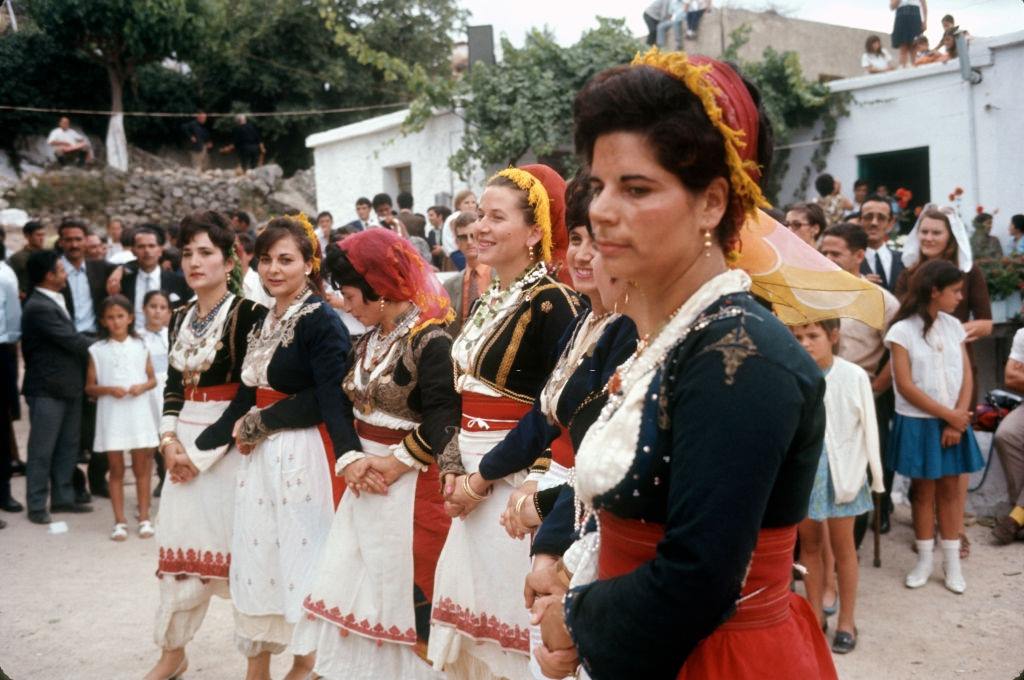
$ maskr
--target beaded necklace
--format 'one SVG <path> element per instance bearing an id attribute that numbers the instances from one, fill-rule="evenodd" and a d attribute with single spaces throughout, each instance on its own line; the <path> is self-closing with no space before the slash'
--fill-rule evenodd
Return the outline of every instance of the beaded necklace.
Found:
<path id="1" fill-rule="evenodd" d="M 201 316 L 199 312 L 198 302 L 194 313 L 190 320 L 189 325 L 193 335 L 199 338 L 203 337 L 213 322 L 222 306 L 229 300 L 231 294 L 228 290 L 222 297 L 211 309 L 207 314 Z"/>

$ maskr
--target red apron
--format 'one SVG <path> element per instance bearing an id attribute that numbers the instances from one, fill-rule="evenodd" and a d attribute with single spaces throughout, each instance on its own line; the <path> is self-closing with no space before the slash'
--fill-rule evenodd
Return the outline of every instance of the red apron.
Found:
<path id="1" fill-rule="evenodd" d="M 797 532 L 795 526 L 760 530 L 741 597 L 752 595 L 739 603 L 733 616 L 697 645 L 678 674 L 677 680 L 741 680 L 759 678 L 813 678 L 817 680 L 833 680 L 837 678 L 831 654 L 816 618 L 806 600 L 790 590 L 794 549 Z M 621 519 L 607 512 L 600 512 L 600 549 L 598 563 L 598 579 L 605 579 L 623 575 L 654 559 L 657 545 L 665 533 L 663 525 Z"/>
<path id="2" fill-rule="evenodd" d="M 345 479 L 334 474 L 335 457 L 331 440 L 326 429 L 326 425 L 322 421 L 318 428 L 325 450 L 331 482 L 334 508 L 336 509 L 345 488 Z M 264 408 L 284 399 L 293 396 L 268 388 L 259 387 L 256 391 L 256 407 Z"/>

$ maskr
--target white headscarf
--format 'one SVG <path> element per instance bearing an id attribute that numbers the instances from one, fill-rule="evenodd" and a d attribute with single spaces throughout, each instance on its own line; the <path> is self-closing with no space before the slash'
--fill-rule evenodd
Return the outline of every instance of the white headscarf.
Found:
<path id="1" fill-rule="evenodd" d="M 951 206 L 940 206 L 930 203 L 924 206 L 918 219 L 903 246 L 901 255 L 903 263 L 908 269 L 917 264 L 920 258 L 920 250 L 919 227 L 926 212 L 930 210 L 937 210 L 945 215 L 949 221 L 953 237 L 956 241 L 958 254 L 958 267 L 962 272 L 967 273 L 973 268 L 973 257 L 968 233 L 957 211 Z"/>

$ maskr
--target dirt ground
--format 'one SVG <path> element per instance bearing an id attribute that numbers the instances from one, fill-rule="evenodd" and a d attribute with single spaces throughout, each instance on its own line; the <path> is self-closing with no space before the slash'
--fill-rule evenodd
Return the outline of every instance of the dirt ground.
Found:
<path id="1" fill-rule="evenodd" d="M 3 577 L 0 581 L 0 668 L 13 680 L 139 679 L 158 656 L 151 635 L 158 597 L 155 541 L 132 537 L 120 545 L 107 539 L 113 521 L 108 501 L 98 498 L 92 515 L 55 515 L 69 525 L 67 534 L 51 534 L 43 527 L 29 523 L 24 513 L 0 515 L 9 525 L 0 532 Z M 870 534 L 862 548 L 858 607 L 859 647 L 851 654 L 835 658 L 842 680 L 883 680 L 967 678 L 982 680 L 1015 680 L 1024 671 L 1024 542 L 1001 548 L 990 544 L 987 528 L 976 524 L 967 530 L 974 548 L 963 569 L 969 586 L 965 595 L 957 596 L 944 589 L 939 565 L 929 585 L 914 592 L 903 587 L 903 576 L 913 563 L 908 508 L 900 507 L 891 533 L 882 538 L 882 568 L 872 568 Z M 202 628 L 189 649 L 190 667 L 186 678 L 243 678 L 245 663 L 233 646 L 230 604 L 216 599 Z M 274 677 L 283 677 L 289 660 L 279 657 L 274 664 Z M 24 477 L 14 478 L 14 497 L 24 501 Z M 126 506 L 134 506 L 134 487 L 128 488 Z M 24 452 L 24 420 L 17 425 Z"/>

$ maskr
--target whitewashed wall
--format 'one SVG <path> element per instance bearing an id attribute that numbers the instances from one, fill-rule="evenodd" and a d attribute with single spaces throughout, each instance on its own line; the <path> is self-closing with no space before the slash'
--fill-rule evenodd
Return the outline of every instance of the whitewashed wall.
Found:
<path id="1" fill-rule="evenodd" d="M 314 149 L 315 175 L 318 209 L 331 211 L 337 224 L 343 224 L 355 219 L 354 203 L 361 195 L 372 199 L 375 193 L 388 192 L 394 200 L 398 190 L 394 177 L 394 167 L 411 165 L 414 210 L 425 213 L 440 193 L 452 195 L 466 186 L 478 191 L 484 181 L 479 172 L 467 184 L 448 168 L 447 160 L 460 146 L 463 133 L 463 121 L 453 113 L 440 113 L 433 117 L 423 130 L 407 136 L 401 134 L 400 127 L 408 112 L 404 110 L 313 135 L 306 139 L 307 147 Z"/>
<path id="2" fill-rule="evenodd" d="M 930 192 L 933 201 L 943 201 L 956 186 L 964 187 L 964 215 L 969 219 L 977 204 L 989 211 L 999 208 L 993 232 L 1005 240 L 1010 215 L 1024 212 L 1024 89 L 1020 85 L 1024 67 L 1024 31 L 993 38 L 973 40 L 971 47 L 972 66 L 980 70 L 984 81 L 973 86 L 962 80 L 957 62 L 834 81 L 830 85 L 833 90 L 851 93 L 850 115 L 839 122 L 834 145 L 828 158 L 826 170 L 842 182 L 845 194 L 850 195 L 858 168 L 858 156 L 918 147 L 929 147 Z M 779 197 L 782 203 L 805 198 L 795 195 L 803 168 L 808 164 L 814 146 L 794 147 L 789 160 L 789 170 Z M 977 145 L 978 185 L 972 183 L 969 115 L 970 87 L 973 91 Z M 801 144 L 820 134 L 819 130 L 802 130 L 790 142 Z M 814 197 L 813 176 L 808 191 Z"/>

